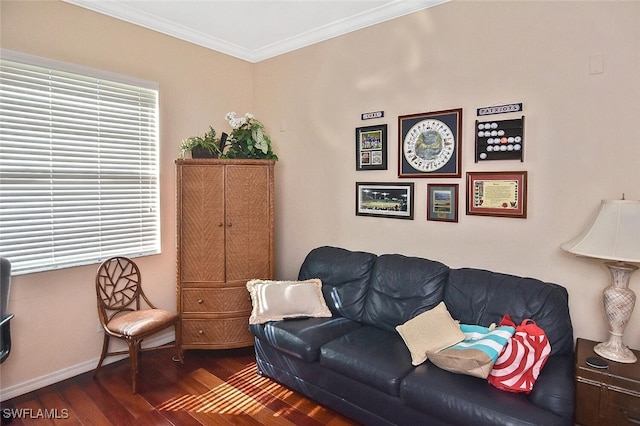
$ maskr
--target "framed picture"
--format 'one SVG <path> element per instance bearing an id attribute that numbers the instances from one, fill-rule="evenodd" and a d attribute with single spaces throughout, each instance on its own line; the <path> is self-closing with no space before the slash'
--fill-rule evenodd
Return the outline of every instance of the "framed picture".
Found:
<path id="1" fill-rule="evenodd" d="M 398 177 L 403 178 L 453 178 L 461 176 L 462 108 L 433 112 L 399 116 L 398 121 L 399 138 Z"/>
<path id="2" fill-rule="evenodd" d="M 356 170 L 387 170 L 387 124 L 356 128 Z"/>
<path id="3" fill-rule="evenodd" d="M 515 171 L 511 172 L 467 172 L 467 195 L 466 206 L 468 215 L 478 215 L 522 218 L 526 218 L 527 210 L 527 171 Z"/>
<path id="4" fill-rule="evenodd" d="M 370 216 L 413 220 L 414 183 L 374 183 L 356 182 L 356 215 L 361 216 Z"/>
<path id="5" fill-rule="evenodd" d="M 436 184 L 427 184 L 427 220 L 453 222 L 458 222 L 458 184 L 444 184 L 440 185 Z"/>

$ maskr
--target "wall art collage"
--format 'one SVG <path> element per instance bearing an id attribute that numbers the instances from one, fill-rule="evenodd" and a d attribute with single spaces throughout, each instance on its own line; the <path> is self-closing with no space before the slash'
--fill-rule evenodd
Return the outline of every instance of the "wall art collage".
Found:
<path id="1" fill-rule="evenodd" d="M 398 116 L 398 179 L 429 178 L 444 178 L 457 179 L 462 177 L 462 108 Z M 496 170 L 466 172 L 466 214 L 516 218 L 527 218 L 527 171 Z M 475 163 L 482 163 L 494 160 L 509 160 L 524 161 L 524 117 L 504 120 L 491 119 L 490 115 L 520 112 L 524 109 L 521 103 L 477 108 L 474 139 Z M 414 216 L 414 194 L 415 182 L 356 182 L 356 215 L 413 220 Z M 356 171 L 388 170 L 387 152 L 387 123 L 356 128 Z M 427 183 L 427 220 L 450 222 L 458 222 L 459 183 Z M 384 118 L 384 111 L 362 113 L 361 120 Z"/>

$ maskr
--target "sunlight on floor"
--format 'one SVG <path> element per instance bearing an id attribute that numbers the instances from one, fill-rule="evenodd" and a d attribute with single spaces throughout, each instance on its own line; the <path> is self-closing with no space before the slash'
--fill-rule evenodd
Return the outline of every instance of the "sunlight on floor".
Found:
<path id="1" fill-rule="evenodd" d="M 263 409 L 271 402 L 277 399 L 283 400 L 292 395 L 292 391 L 267 378 L 258 375 L 256 365 L 254 361 L 232 376 L 226 381 L 203 394 L 197 395 L 183 395 L 164 402 L 159 406 L 157 410 L 174 411 L 182 410 L 203 413 L 232 414 L 254 414 Z M 288 410 L 284 409 L 274 415 L 281 415 Z"/>

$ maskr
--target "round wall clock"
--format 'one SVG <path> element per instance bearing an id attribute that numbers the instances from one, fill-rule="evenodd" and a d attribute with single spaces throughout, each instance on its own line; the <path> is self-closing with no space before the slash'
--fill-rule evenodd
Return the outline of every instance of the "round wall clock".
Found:
<path id="1" fill-rule="evenodd" d="M 460 169 L 461 153 L 460 149 L 462 109 L 449 110 L 427 113 L 399 116 L 399 177 L 461 177 Z"/>

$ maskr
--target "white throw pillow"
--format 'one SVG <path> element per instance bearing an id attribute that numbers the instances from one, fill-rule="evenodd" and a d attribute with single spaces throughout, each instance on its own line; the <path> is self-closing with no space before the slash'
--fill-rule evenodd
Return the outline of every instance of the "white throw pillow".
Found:
<path id="1" fill-rule="evenodd" d="M 411 354 L 412 360 L 412 364 L 416 366 L 426 361 L 428 352 L 436 352 L 448 347 L 456 344 L 464 340 L 465 336 L 461 330 L 459 324 L 452 318 L 443 301 L 429 311 L 424 312 L 409 320 L 403 324 L 396 327 L 396 329 L 403 339 Z"/>
<path id="2" fill-rule="evenodd" d="M 275 281 L 255 279 L 247 282 L 246 286 L 250 293 L 252 304 L 252 312 L 249 320 L 249 324 L 261 324 L 266 322 L 298 317 L 331 317 L 332 315 L 326 304 L 321 290 L 322 284 L 320 279 L 311 279 L 303 281 Z"/>

